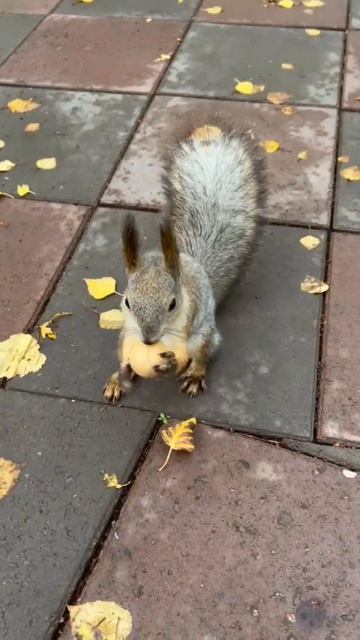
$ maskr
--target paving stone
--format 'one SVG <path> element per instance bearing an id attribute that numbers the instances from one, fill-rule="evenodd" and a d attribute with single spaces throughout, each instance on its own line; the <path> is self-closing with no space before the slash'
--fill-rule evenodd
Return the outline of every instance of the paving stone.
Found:
<path id="1" fill-rule="evenodd" d="M 101 476 L 102 472 L 116 473 L 121 480 L 126 480 L 132 472 L 152 430 L 154 418 L 149 414 L 128 410 L 25 394 L 2 391 L 0 396 L 1 414 L 1 455 L 24 466 L 17 486 L 1 504 L 1 552 L 0 573 L 2 588 L 2 613 L 0 627 L 2 640 L 48 639 L 62 615 L 66 604 L 109 519 L 121 493 L 106 488 Z"/>
<path id="2" fill-rule="evenodd" d="M 360 29 L 360 4 L 359 0 L 350 0 L 350 27 L 354 29 Z"/>
<path id="3" fill-rule="evenodd" d="M 28 327 L 42 301 L 46 300 L 46 293 L 51 287 L 58 271 L 62 266 L 86 215 L 89 210 L 84 207 L 36 202 L 1 199 L 0 204 L 0 269 L 2 280 L 0 292 L 0 340 L 7 338 L 11 334 L 21 332 Z"/>
<path id="4" fill-rule="evenodd" d="M 348 155 L 350 159 L 349 164 L 345 165 L 338 162 L 338 170 L 336 189 L 334 221 L 334 228 L 339 229 L 360 230 L 360 182 L 349 182 L 340 175 L 340 171 L 349 166 L 356 165 L 360 165 L 360 113 L 355 113 L 343 112 L 342 116 L 340 132 L 340 149 L 339 153 L 342 155 Z"/>
<path id="5" fill-rule="evenodd" d="M 260 140 L 277 138 L 281 145 L 281 151 L 268 156 L 269 204 L 267 215 L 270 219 L 303 224 L 328 225 L 332 202 L 332 190 L 336 119 L 335 110 L 301 107 L 293 117 L 283 115 L 280 108 L 276 109 L 271 105 L 195 99 L 159 96 L 153 102 L 103 196 L 103 202 L 128 207 L 162 208 L 165 203 L 161 181 L 163 151 L 169 143 L 169 132 L 175 132 L 181 122 L 206 122 L 207 114 L 221 113 L 227 125 L 230 121 L 237 128 L 251 127 Z M 304 149 L 308 150 L 308 161 L 302 162 L 297 161 L 297 154 Z"/>
<path id="6" fill-rule="evenodd" d="M 222 0 L 221 4 L 223 11 L 216 15 L 210 15 L 204 10 L 208 7 L 213 6 L 209 0 L 204 0 L 197 15 L 197 21 L 210 22 L 249 24 L 306 27 L 313 26 L 327 28 L 342 29 L 346 28 L 348 2 L 344 0 L 328 0 L 324 6 L 311 11 L 299 2 L 290 10 L 285 10 L 277 5 L 277 3 L 269 4 L 261 1 L 247 0 Z"/>
<path id="7" fill-rule="evenodd" d="M 360 302 L 357 293 L 360 289 L 360 236 L 353 234 L 333 234 L 332 242 L 331 269 L 331 284 L 327 310 L 326 337 L 324 357 L 324 377 L 322 407 L 318 432 L 319 438 L 352 442 L 360 442 L 360 426 L 359 422 L 360 390 L 359 384 L 360 374 L 360 351 L 358 330 L 359 326 Z"/>
<path id="8" fill-rule="evenodd" d="M 14 0 L 0 0 L 0 12 L 9 13 L 34 14 L 46 14 L 55 7 L 59 0 L 16 0 L 14 3 Z"/>
<path id="9" fill-rule="evenodd" d="M 241 100 L 265 101 L 267 92 L 286 92 L 292 96 L 291 101 L 295 103 L 333 106 L 337 104 L 339 89 L 339 72 L 342 55 L 343 35 L 339 32 L 322 32 L 321 37 L 309 37 L 304 30 L 223 25 L 194 24 L 187 35 L 161 86 L 162 92 L 175 94 L 214 97 L 223 97 Z M 251 80 L 256 84 L 266 84 L 266 90 L 253 96 L 243 96 L 233 90 L 237 80 Z M 294 63 L 294 71 L 285 71 L 280 67 L 283 62 Z"/>
<path id="10" fill-rule="evenodd" d="M 10 159 L 18 165 L 10 172 L 0 174 L 0 191 L 16 193 L 16 184 L 29 184 L 39 200 L 61 201 L 90 204 L 96 201 L 117 160 L 140 113 L 145 104 L 145 98 L 140 96 L 114 95 L 108 93 L 57 91 L 34 89 L 19 90 L 18 88 L 0 87 L 0 105 L 6 105 L 9 100 L 18 97 L 31 97 L 41 104 L 40 108 L 22 116 L 14 115 L 7 109 L 0 110 L 0 130 L 7 145 L 0 153 L 2 159 Z M 58 167 L 52 171 L 42 171 L 36 168 L 36 159 L 55 155 Z M 24 133 L 24 127 L 28 122 L 41 122 L 40 131 L 34 134 Z"/>
<path id="11" fill-rule="evenodd" d="M 187 417 L 190 413 L 206 421 L 262 433 L 298 436 L 305 439 L 311 437 L 318 326 L 321 300 L 317 297 L 301 293 L 298 286 L 307 273 L 322 277 L 324 244 L 315 252 L 306 252 L 298 242 L 304 230 L 274 226 L 266 229 L 260 248 L 242 288 L 235 288 L 219 315 L 219 326 L 225 338 L 217 358 L 209 372 L 207 393 L 191 401 L 181 394 L 176 379 L 140 381 L 125 400 L 126 405 Z M 117 278 L 119 292 L 124 289 L 124 267 L 120 265 L 119 250 L 120 223 L 125 213 L 114 210 L 98 210 L 65 272 L 46 310 L 46 318 L 59 310 L 73 311 L 73 315 L 59 326 L 58 341 L 42 345 L 49 359 L 41 371 L 11 384 L 17 388 L 91 400 L 100 401 L 103 382 L 117 367 L 115 353 L 117 340 L 116 333 L 98 329 L 98 316 L 90 309 L 105 310 L 118 305 L 118 299 L 108 299 L 97 304 L 86 292 L 82 278 L 112 275 Z M 147 246 L 154 246 L 158 233 L 156 214 L 136 212 Z M 317 232 L 318 236 L 324 240 L 324 232 Z"/>
<path id="12" fill-rule="evenodd" d="M 148 24 L 144 21 L 52 15 L 47 18 L 0 70 L 0 82 L 37 86 L 51 85 L 55 87 L 117 91 L 128 91 L 141 93 L 150 92 L 153 88 L 166 63 L 153 62 L 160 54 L 173 52 L 177 45 L 177 38 L 183 32 L 184 22 L 154 21 Z"/>
<path id="13" fill-rule="evenodd" d="M 343 108 L 360 109 L 360 32 L 350 31 L 347 40 L 347 50 L 345 76 L 344 85 L 343 104 Z"/>
<path id="14" fill-rule="evenodd" d="M 358 498 L 360 478 L 346 479 L 339 468 L 248 438 L 199 425 L 195 430 L 196 449 L 192 454 L 174 453 L 167 468 L 159 474 L 157 470 L 164 460 L 167 449 L 158 437 L 132 488 L 127 501 L 81 594 L 81 601 L 114 600 L 132 612 L 133 620 L 133 638 L 160 638 L 164 640 L 191 640 L 195 638 L 307 640 L 358 639 L 358 608 L 359 578 L 356 560 L 359 554 L 360 507 Z M 71 636 L 67 630 L 61 640 L 70 640 Z"/>
<path id="15" fill-rule="evenodd" d="M 0 15 L 0 65 L 35 27 L 39 21 L 40 17 L 29 15 Z M 0 5 L 0 12 L 1 10 L 1 3 Z"/>
<path id="16" fill-rule="evenodd" d="M 154 0 L 150 3 L 146 0 L 102 0 L 100 4 L 96 2 L 88 5 L 79 3 L 75 3 L 71 0 L 63 0 L 55 12 L 63 14 L 75 14 L 85 16 L 115 16 L 127 18 L 139 17 L 144 18 L 148 17 L 164 19 L 189 19 L 193 14 L 198 4 L 198 0 L 187 0 L 184 3 L 174 2 L 169 3 L 168 0 Z"/>
<path id="17" fill-rule="evenodd" d="M 347 446 L 340 447 L 331 445 L 326 445 L 309 442 L 305 442 L 297 440 L 284 439 L 281 444 L 294 451 L 336 464 L 346 469 L 350 469 L 359 472 L 360 470 L 360 449 L 356 448 L 351 448 Z"/>

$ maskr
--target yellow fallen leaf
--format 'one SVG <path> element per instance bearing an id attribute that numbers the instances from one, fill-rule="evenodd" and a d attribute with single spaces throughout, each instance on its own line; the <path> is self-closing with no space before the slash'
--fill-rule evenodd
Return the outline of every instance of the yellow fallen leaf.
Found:
<path id="1" fill-rule="evenodd" d="M 25 184 L 21 185 L 17 185 L 17 194 L 21 197 L 23 197 L 29 194 L 35 195 L 35 193 L 30 189 L 29 185 Z"/>
<path id="2" fill-rule="evenodd" d="M 122 328 L 124 321 L 124 316 L 123 312 L 119 309 L 112 309 L 107 311 L 100 313 L 99 318 L 99 324 L 100 328 L 104 329 L 115 330 L 119 330 Z"/>
<path id="3" fill-rule="evenodd" d="M 185 1 L 183 0 L 177 0 L 178 5 L 179 4 L 181 4 Z"/>
<path id="4" fill-rule="evenodd" d="M 291 106 L 284 106 L 281 110 L 282 113 L 287 116 L 291 116 L 295 114 L 296 112 L 296 111 L 295 107 Z"/>
<path id="5" fill-rule="evenodd" d="M 20 98 L 9 101 L 7 105 L 12 113 L 24 113 L 32 111 L 38 108 L 41 105 L 38 103 L 33 101 L 33 98 L 25 100 Z"/>
<path id="6" fill-rule="evenodd" d="M 302 237 L 301 237 L 299 241 L 301 245 L 305 248 L 310 251 L 313 250 L 318 247 L 321 241 L 316 237 L 311 235 L 307 235 Z"/>
<path id="7" fill-rule="evenodd" d="M 121 489 L 124 487 L 128 486 L 130 483 L 130 481 L 125 483 L 120 483 L 116 475 L 117 474 L 112 474 L 104 473 L 103 476 L 104 481 L 107 487 L 110 488 Z"/>
<path id="8" fill-rule="evenodd" d="M 310 29 L 305 29 L 305 33 L 309 36 L 312 37 L 316 37 L 320 35 L 321 33 L 322 32 L 318 29 L 314 29 L 308 28 Z"/>
<path id="9" fill-rule="evenodd" d="M 32 123 L 29 123 L 25 126 L 24 131 L 26 132 L 33 133 L 38 131 L 40 127 L 40 123 L 36 122 Z"/>
<path id="10" fill-rule="evenodd" d="M 146 18 L 145 22 L 148 23 L 152 22 L 153 19 L 151 17 L 147 17 L 149 18 Z"/>
<path id="11" fill-rule="evenodd" d="M 345 164 L 349 162 L 350 162 L 350 157 L 346 155 L 342 156 L 339 156 L 337 159 L 338 162 L 341 163 Z"/>
<path id="12" fill-rule="evenodd" d="M 325 1 L 324 3 L 322 0 L 302 0 L 302 4 L 307 8 L 311 8 L 309 9 L 321 7 L 325 5 Z"/>
<path id="13" fill-rule="evenodd" d="M 4 148 L 6 144 L 4 140 L 0 139 L 0 149 L 3 149 Z"/>
<path id="14" fill-rule="evenodd" d="M 312 15 L 314 14 L 314 10 L 312 9 L 304 9 L 304 13 L 308 15 Z"/>
<path id="15" fill-rule="evenodd" d="M 340 175 L 344 178 L 349 181 L 360 181 L 360 167 L 355 165 L 350 167 L 343 169 L 340 171 Z"/>
<path id="16" fill-rule="evenodd" d="M 223 8 L 220 6 L 215 6 L 211 7 L 204 9 L 205 11 L 206 12 L 211 15 L 217 15 L 223 12 Z"/>
<path id="17" fill-rule="evenodd" d="M 254 95 L 265 90 L 265 85 L 255 85 L 250 81 L 239 81 L 235 86 L 235 91 L 242 94 L 247 95 Z"/>
<path id="18" fill-rule="evenodd" d="M 10 170 L 16 166 L 16 164 L 9 160 L 5 160 L 0 162 L 0 172 L 6 172 Z"/>
<path id="19" fill-rule="evenodd" d="M 164 469 L 168 462 L 172 451 L 175 450 L 184 450 L 190 452 L 194 450 L 195 446 L 193 442 L 193 428 L 196 424 L 196 418 L 191 418 L 161 431 L 161 436 L 163 440 L 170 448 L 166 459 L 159 471 Z"/>
<path id="20" fill-rule="evenodd" d="M 291 63 L 282 63 L 281 66 L 282 69 L 287 70 L 292 70 L 294 69 L 294 65 Z"/>
<path id="21" fill-rule="evenodd" d="M 294 5 L 295 4 L 293 0 L 279 0 L 277 4 L 279 7 L 287 9 L 291 9 Z"/>
<path id="22" fill-rule="evenodd" d="M 277 141 L 271 140 L 266 140 L 260 143 L 260 144 L 266 152 L 270 154 L 276 152 L 280 149 L 280 145 Z"/>
<path id="23" fill-rule="evenodd" d="M 171 59 L 171 54 L 159 54 L 161 55 L 152 62 L 156 63 L 159 62 L 163 62 Z"/>
<path id="24" fill-rule="evenodd" d="M 16 484 L 19 478 L 21 472 L 21 468 L 15 463 L 13 461 L 2 458 L 0 458 L 0 500 L 4 498 L 9 494 L 11 490 Z"/>
<path id="25" fill-rule="evenodd" d="M 297 159 L 300 160 L 306 160 L 308 157 L 308 152 L 309 151 L 305 150 L 300 152 L 297 154 Z"/>
<path id="26" fill-rule="evenodd" d="M 93 0 L 78 0 L 79 3 L 87 4 L 91 4 L 95 1 Z"/>
<path id="27" fill-rule="evenodd" d="M 115 293 L 116 289 L 116 280 L 112 277 L 101 277 L 103 278 L 91 279 L 84 279 L 88 289 L 89 294 L 94 298 L 98 300 L 105 298 Z"/>
<path id="28" fill-rule="evenodd" d="M 287 101 L 291 98 L 291 95 L 285 92 L 270 92 L 267 96 L 267 100 L 273 104 L 276 105 L 280 105 Z"/>
<path id="29" fill-rule="evenodd" d="M 22 377 L 29 373 L 38 371 L 44 364 L 46 360 L 46 356 L 40 352 L 40 345 L 32 336 L 28 334 L 21 333 L 12 335 L 7 339 L 0 343 L 0 378 L 5 378 L 10 379 L 16 376 Z"/>
<path id="30" fill-rule="evenodd" d="M 344 469 L 343 468 L 342 473 L 347 479 L 353 479 L 357 476 L 357 472 L 348 469 Z"/>
<path id="31" fill-rule="evenodd" d="M 328 284 L 312 276 L 308 275 L 300 285 L 300 291 L 312 294 L 318 294 L 326 292 L 329 288 Z"/>
<path id="32" fill-rule="evenodd" d="M 132 617 L 130 612 L 114 602 L 108 601 L 94 601 L 78 605 L 68 606 L 70 617 L 71 629 L 74 637 L 78 640 L 94 640 L 98 636 L 103 640 L 126 640 L 130 635 L 132 631 Z"/>
<path id="33" fill-rule="evenodd" d="M 38 326 L 40 337 L 44 339 L 57 340 L 57 335 L 51 326 L 57 322 L 59 318 L 71 316 L 73 314 L 70 312 L 60 312 L 53 315 L 50 320 L 45 322 Z"/>
<path id="34" fill-rule="evenodd" d="M 47 158 L 43 158 L 39 159 L 36 161 L 36 165 L 39 169 L 46 170 L 50 170 L 55 169 L 57 165 L 55 157 L 49 157 Z"/>
<path id="35" fill-rule="evenodd" d="M 4 192 L 0 191 L 0 198 L 1 196 L 6 197 L 8 197 L 14 199 L 14 196 L 6 192 Z"/>

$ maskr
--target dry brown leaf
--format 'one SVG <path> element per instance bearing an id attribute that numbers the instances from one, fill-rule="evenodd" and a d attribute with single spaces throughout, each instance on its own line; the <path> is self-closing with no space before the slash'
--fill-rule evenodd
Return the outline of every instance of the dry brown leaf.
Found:
<path id="1" fill-rule="evenodd" d="M 57 335 L 51 326 L 57 322 L 61 318 L 70 316 L 73 314 L 70 312 L 60 312 L 53 315 L 50 320 L 45 322 L 38 326 L 39 330 L 40 337 L 44 339 L 57 340 Z"/>
<path id="2" fill-rule="evenodd" d="M 296 112 L 296 108 L 292 106 L 284 106 L 281 110 L 282 113 L 287 116 L 291 116 L 295 114 Z"/>
<path id="3" fill-rule="evenodd" d="M 15 167 L 16 165 L 16 164 L 9 160 L 4 160 L 0 162 L 0 172 L 5 172 L 9 171 Z"/>
<path id="4" fill-rule="evenodd" d="M 302 246 L 308 250 L 313 250 L 318 247 L 321 241 L 316 237 L 311 235 L 307 235 L 302 237 L 299 241 Z"/>
<path id="5" fill-rule="evenodd" d="M 44 364 L 46 360 L 46 356 L 40 352 L 40 345 L 31 335 L 22 333 L 12 335 L 6 340 L 0 342 L 0 378 L 5 378 L 10 379 L 16 376 L 23 377 L 29 373 L 38 371 Z"/>
<path id="6" fill-rule="evenodd" d="M 191 418 L 173 426 L 163 430 L 160 432 L 163 440 L 170 448 L 166 459 L 159 471 L 164 469 L 168 462 L 172 451 L 175 450 L 182 450 L 190 452 L 194 450 L 195 446 L 193 442 L 193 428 L 196 424 L 196 418 Z"/>
<path id="7" fill-rule="evenodd" d="M 325 2 L 324 2 L 321 0 L 302 0 L 302 3 L 305 7 L 310 9 L 317 8 L 324 6 L 325 6 Z"/>
<path id="8" fill-rule="evenodd" d="M 214 6 L 212 7 L 211 7 L 204 9 L 204 11 L 211 15 L 217 15 L 223 12 L 223 8 L 220 6 Z"/>
<path id="9" fill-rule="evenodd" d="M 105 483 L 108 488 L 122 489 L 124 487 L 128 486 L 131 482 L 129 481 L 125 483 L 120 483 L 117 477 L 113 472 L 113 474 L 103 473 L 103 478 Z"/>
<path id="10" fill-rule="evenodd" d="M 350 157 L 346 155 L 342 155 L 344 156 L 339 156 L 337 159 L 338 162 L 341 163 L 345 164 L 350 162 Z"/>
<path id="11" fill-rule="evenodd" d="M 294 69 L 294 65 L 291 63 L 282 63 L 281 66 L 282 69 L 285 70 L 292 70 Z"/>
<path id="12" fill-rule="evenodd" d="M 110 310 L 100 313 L 99 318 L 99 324 L 100 328 L 104 329 L 113 330 L 119 330 L 123 327 L 124 321 L 124 313 L 119 309 L 110 309 Z"/>
<path id="13" fill-rule="evenodd" d="M 294 0 L 279 0 L 277 4 L 277 6 L 278 6 L 285 9 L 289 9 L 293 8 L 295 4 Z"/>
<path id="14" fill-rule="evenodd" d="M 307 150 L 303 150 L 297 154 L 297 159 L 301 161 L 309 159 L 308 158 L 308 152 Z"/>
<path id="15" fill-rule="evenodd" d="M 98 636 L 103 640 L 127 640 L 132 632 L 132 617 L 130 612 L 114 602 L 104 601 L 95 601 L 78 605 L 68 606 L 72 634 L 78 640 L 94 640 Z"/>
<path id="16" fill-rule="evenodd" d="M 21 472 L 21 468 L 15 463 L 13 461 L 2 458 L 0 458 L 0 501 L 4 498 L 9 494 L 11 490 L 16 484 L 19 478 Z"/>
<path id="17" fill-rule="evenodd" d="M 318 29 L 308 28 L 310 29 L 305 29 L 305 33 L 309 36 L 311 37 L 315 37 L 320 36 L 321 32 L 319 29 Z"/>
<path id="18" fill-rule="evenodd" d="M 91 279 L 84 279 L 88 289 L 89 294 L 94 298 L 98 300 L 103 299 L 115 293 L 116 291 L 116 280 L 112 277 L 101 277 L 103 278 Z"/>
<path id="19" fill-rule="evenodd" d="M 280 149 L 280 143 L 274 140 L 266 140 L 260 143 L 260 144 L 265 151 L 270 154 L 276 152 Z"/>
<path id="20" fill-rule="evenodd" d="M 41 104 L 34 102 L 32 98 L 26 100 L 20 99 L 22 98 L 17 98 L 7 103 L 8 107 L 12 113 L 24 113 L 32 111 L 38 108 Z"/>
<path id="21" fill-rule="evenodd" d="M 300 285 L 301 291 L 311 294 L 318 294 L 326 292 L 329 288 L 328 284 L 310 275 L 308 275 Z"/>
<path id="22" fill-rule="evenodd" d="M 153 61 L 154 63 L 163 62 L 171 59 L 171 55 L 173 54 L 160 54 L 160 56 Z"/>
<path id="23" fill-rule="evenodd" d="M 29 123 L 25 126 L 24 131 L 29 133 L 33 133 L 37 132 L 40 128 L 40 123 L 36 122 L 32 123 Z"/>
<path id="24" fill-rule="evenodd" d="M 280 105 L 288 101 L 291 97 L 292 96 L 285 92 L 272 92 L 267 95 L 267 100 L 271 103 L 275 105 Z"/>
<path id="25" fill-rule="evenodd" d="M 344 178 L 349 181 L 360 181 L 360 167 L 355 165 L 354 166 L 348 167 L 340 171 L 340 175 Z"/>
<path id="26" fill-rule="evenodd" d="M 56 158 L 54 157 L 48 157 L 46 158 L 42 158 L 37 160 L 36 163 L 37 168 L 44 170 L 50 170 L 55 169 L 57 165 Z"/>
<path id="27" fill-rule="evenodd" d="M 0 150 L 4 148 L 6 144 L 4 140 L 0 139 Z"/>
<path id="28" fill-rule="evenodd" d="M 255 85 L 250 81 L 239 81 L 235 86 L 235 91 L 241 94 L 246 95 L 254 95 L 265 90 L 265 85 Z"/>

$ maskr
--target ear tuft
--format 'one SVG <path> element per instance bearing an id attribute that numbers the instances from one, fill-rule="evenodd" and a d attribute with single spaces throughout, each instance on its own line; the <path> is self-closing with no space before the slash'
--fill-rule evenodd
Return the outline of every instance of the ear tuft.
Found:
<path id="1" fill-rule="evenodd" d="M 175 235 L 172 227 L 171 220 L 167 216 L 161 225 L 160 229 L 161 243 L 166 267 L 171 274 L 175 277 L 178 275 L 179 269 L 179 253 L 178 249 Z"/>
<path id="2" fill-rule="evenodd" d="M 123 227 L 122 234 L 123 247 L 123 251 L 126 263 L 127 268 L 130 273 L 134 272 L 138 268 L 139 248 L 139 239 L 134 217 L 132 214 L 127 214 Z"/>

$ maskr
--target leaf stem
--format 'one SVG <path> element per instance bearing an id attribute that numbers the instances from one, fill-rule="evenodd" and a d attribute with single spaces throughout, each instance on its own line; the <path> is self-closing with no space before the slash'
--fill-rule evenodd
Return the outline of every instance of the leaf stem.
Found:
<path id="1" fill-rule="evenodd" d="M 164 463 L 158 470 L 158 471 L 162 471 L 166 466 L 169 460 L 171 453 L 173 449 L 170 446 L 168 453 L 168 454 Z"/>

